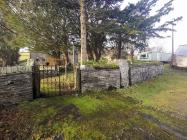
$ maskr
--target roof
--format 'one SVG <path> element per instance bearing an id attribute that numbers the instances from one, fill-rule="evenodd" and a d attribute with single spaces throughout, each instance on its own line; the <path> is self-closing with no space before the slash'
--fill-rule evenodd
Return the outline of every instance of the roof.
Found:
<path id="1" fill-rule="evenodd" d="M 179 46 L 180 47 L 176 50 L 175 54 L 179 56 L 187 56 L 187 44 L 183 45 Z"/>

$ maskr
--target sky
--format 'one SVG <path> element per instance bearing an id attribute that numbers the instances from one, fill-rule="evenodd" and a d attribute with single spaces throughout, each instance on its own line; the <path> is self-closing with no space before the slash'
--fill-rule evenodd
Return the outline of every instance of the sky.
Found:
<path id="1" fill-rule="evenodd" d="M 183 17 L 182 21 L 178 22 L 176 26 L 173 28 L 177 31 L 174 34 L 174 42 L 175 50 L 181 45 L 187 44 L 187 9 L 186 4 L 187 6 L 187 0 L 174 0 L 173 4 L 174 10 L 168 15 L 167 15 L 161 19 L 161 22 L 172 19 L 176 17 L 183 16 Z M 169 38 L 159 39 L 153 39 L 149 40 L 149 47 L 162 47 L 165 52 L 171 52 L 172 48 L 172 42 L 171 37 L 167 37 Z M 140 0 L 124 0 L 123 5 L 122 3 L 121 8 L 125 8 L 128 4 L 129 3 L 135 3 L 139 1 Z M 157 9 L 160 7 L 169 0 L 159 0 L 158 3 L 155 8 Z M 169 36 L 171 36 L 171 32 L 166 32 L 168 33 L 162 33 L 162 35 Z"/>

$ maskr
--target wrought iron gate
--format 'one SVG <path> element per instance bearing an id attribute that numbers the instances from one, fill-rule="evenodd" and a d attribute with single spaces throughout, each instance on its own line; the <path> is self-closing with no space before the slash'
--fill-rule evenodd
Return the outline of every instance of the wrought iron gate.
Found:
<path id="1" fill-rule="evenodd" d="M 43 96 L 49 96 L 66 95 L 70 95 L 76 93 L 80 91 L 80 72 L 79 67 L 75 66 L 76 67 L 69 67 L 57 65 L 53 66 L 48 66 L 44 65 L 46 66 L 33 66 L 33 88 L 34 96 L 35 98 Z"/>

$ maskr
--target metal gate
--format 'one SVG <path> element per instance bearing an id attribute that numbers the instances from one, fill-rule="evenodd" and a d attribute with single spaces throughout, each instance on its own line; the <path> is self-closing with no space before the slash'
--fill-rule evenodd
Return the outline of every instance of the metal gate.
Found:
<path id="1" fill-rule="evenodd" d="M 53 66 L 49 66 L 43 65 L 45 66 L 33 66 L 33 88 L 34 98 L 40 97 L 43 96 L 50 96 L 65 95 L 69 95 L 74 94 L 80 91 L 80 71 L 78 66 L 68 66 L 70 67 L 57 65 Z"/>

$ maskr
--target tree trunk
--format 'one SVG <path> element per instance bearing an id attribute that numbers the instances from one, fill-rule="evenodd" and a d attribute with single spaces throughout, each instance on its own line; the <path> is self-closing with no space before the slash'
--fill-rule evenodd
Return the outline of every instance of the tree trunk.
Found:
<path id="1" fill-rule="evenodd" d="M 2 65 L 4 68 L 7 64 L 6 60 L 4 59 L 2 59 Z"/>
<path id="2" fill-rule="evenodd" d="M 86 48 L 87 44 L 87 36 L 86 21 L 86 0 L 80 0 L 80 15 L 81 31 L 81 66 L 83 63 L 83 61 L 87 61 L 87 52 Z"/>
<path id="3" fill-rule="evenodd" d="M 131 58 L 131 62 L 135 61 L 134 60 L 134 48 L 135 47 L 131 46 L 130 54 Z"/>
<path id="4" fill-rule="evenodd" d="M 121 59 L 122 47 L 122 41 L 121 34 L 118 35 L 117 49 L 118 51 L 117 50 L 118 55 L 117 53 L 117 59 Z"/>
<path id="5" fill-rule="evenodd" d="M 95 57 L 95 59 L 98 63 L 99 59 L 100 61 L 101 55 L 99 51 L 98 48 L 95 48 L 94 51 Z"/>
<path id="6" fill-rule="evenodd" d="M 105 37 L 103 33 L 92 33 L 92 41 L 93 45 L 92 48 L 95 56 L 95 60 L 98 61 L 101 59 L 102 52 L 104 48 L 103 45 L 103 43 L 105 39 Z"/>
<path id="7" fill-rule="evenodd" d="M 90 45 L 87 45 L 87 48 L 88 60 L 94 60 L 94 57 L 92 49 Z"/>
<path id="8" fill-rule="evenodd" d="M 64 55 L 65 53 L 65 65 L 68 65 L 70 63 L 68 50 L 66 51 L 65 51 Z"/>

